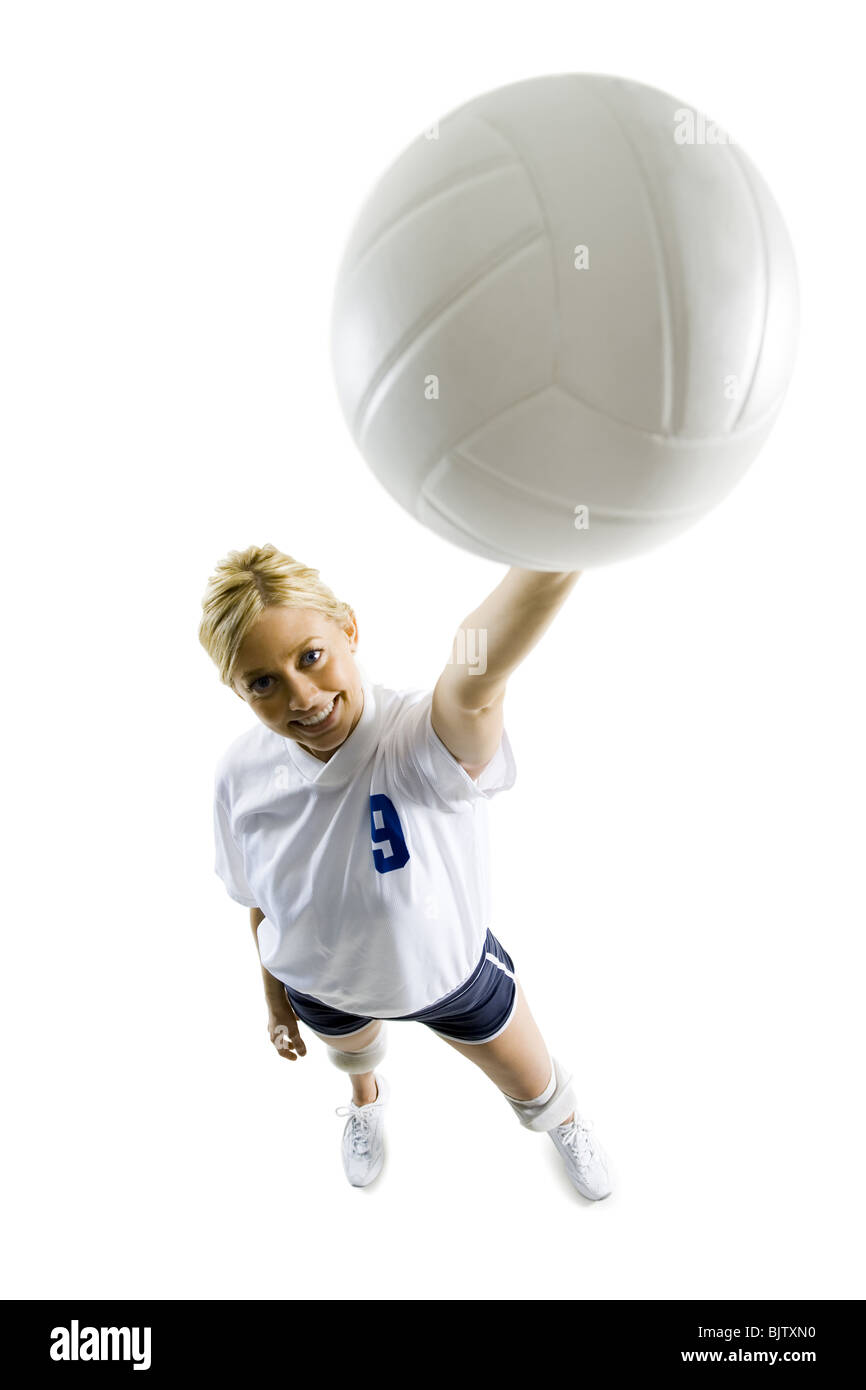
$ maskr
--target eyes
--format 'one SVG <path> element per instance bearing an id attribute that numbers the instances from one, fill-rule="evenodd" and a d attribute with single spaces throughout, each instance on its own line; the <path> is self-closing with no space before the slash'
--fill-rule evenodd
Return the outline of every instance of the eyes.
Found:
<path id="1" fill-rule="evenodd" d="M 262 695 L 266 695 L 271 692 L 272 686 L 269 686 L 263 689 L 260 685 L 260 682 L 265 681 L 273 682 L 274 678 L 270 676 L 259 676 L 247 686 L 252 693 Z M 302 654 L 301 661 L 303 664 L 305 658 L 310 655 L 318 657 L 322 654 L 322 649 L 309 649 Z M 318 662 L 309 662 L 305 669 L 308 669 Z"/>

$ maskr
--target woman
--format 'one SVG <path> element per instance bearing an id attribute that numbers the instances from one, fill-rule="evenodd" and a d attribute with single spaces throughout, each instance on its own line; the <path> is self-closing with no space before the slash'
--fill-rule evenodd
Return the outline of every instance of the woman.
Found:
<path id="1" fill-rule="evenodd" d="M 550 1134 L 578 1191 L 591 1200 L 605 1198 L 611 1190 L 605 1154 L 576 1107 L 570 1076 L 550 1055 L 527 1005 L 510 956 L 491 932 L 486 800 L 513 785 L 517 770 L 502 719 L 506 680 L 548 626 L 579 576 L 510 570 L 490 596 L 461 626 L 452 656 L 432 691 L 395 691 L 370 681 L 356 660 L 358 626 L 354 611 L 321 582 L 317 572 L 268 545 L 229 553 L 207 583 L 199 636 L 225 684 L 249 705 L 259 722 L 231 744 L 217 764 L 214 792 L 216 869 L 232 898 L 249 908 L 262 966 L 271 1041 L 291 1061 L 307 1053 L 297 1024 L 300 1019 L 327 1045 L 329 1059 L 351 1078 L 353 1096 L 343 1136 L 343 1163 L 350 1184 L 365 1187 L 379 1174 L 384 1158 L 383 1113 L 390 1087 L 378 1068 L 385 1054 L 387 1020 L 420 1021 L 480 1067 L 503 1093 L 524 1127 Z M 538 717 L 557 717 L 547 702 Z"/>

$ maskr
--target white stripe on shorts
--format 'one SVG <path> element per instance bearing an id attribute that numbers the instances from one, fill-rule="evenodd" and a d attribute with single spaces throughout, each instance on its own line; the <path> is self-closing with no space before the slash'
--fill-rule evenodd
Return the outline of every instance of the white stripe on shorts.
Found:
<path id="1" fill-rule="evenodd" d="M 485 954 L 487 959 L 491 961 L 502 970 L 511 978 L 515 980 L 516 978 L 513 972 L 491 952 L 487 951 Z"/>

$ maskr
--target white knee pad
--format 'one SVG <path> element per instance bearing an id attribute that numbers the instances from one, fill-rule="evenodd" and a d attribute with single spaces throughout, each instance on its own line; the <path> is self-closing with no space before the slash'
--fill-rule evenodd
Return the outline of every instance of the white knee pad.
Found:
<path id="1" fill-rule="evenodd" d="M 386 1025 L 383 1020 L 380 1024 L 380 1030 L 373 1042 L 361 1051 L 351 1052 L 341 1051 L 330 1045 L 327 1046 L 328 1055 L 335 1066 L 341 1071 L 352 1074 L 362 1074 L 374 1070 L 382 1061 L 386 1052 Z"/>
<path id="2" fill-rule="evenodd" d="M 573 1078 L 560 1064 L 556 1058 L 552 1058 L 553 1076 L 551 1082 L 541 1096 L 546 1096 L 551 1084 L 555 1084 L 552 1094 L 546 1100 L 524 1101 L 516 1100 L 506 1095 L 505 1097 L 517 1115 L 522 1125 L 533 1131 L 548 1131 L 563 1123 L 571 1113 L 577 1109 L 576 1097 L 571 1083 Z"/>

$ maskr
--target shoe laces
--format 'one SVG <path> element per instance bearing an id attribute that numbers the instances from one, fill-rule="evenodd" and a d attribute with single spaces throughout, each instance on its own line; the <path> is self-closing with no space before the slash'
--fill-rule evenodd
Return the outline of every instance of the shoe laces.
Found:
<path id="1" fill-rule="evenodd" d="M 350 1116 L 351 1120 L 350 1145 L 353 1153 L 358 1156 L 365 1156 L 369 1153 L 370 1139 L 370 1127 L 366 1116 L 361 1113 L 354 1105 L 354 1104 L 338 1107 L 335 1113 L 341 1116 L 346 1115 Z"/>
<path id="2" fill-rule="evenodd" d="M 601 1162 L 601 1158 L 594 1150 L 592 1140 L 592 1120 L 576 1115 L 574 1119 L 565 1126 L 556 1127 L 563 1146 L 569 1149 L 577 1161 L 579 1167 L 587 1169 L 595 1157 Z"/>

